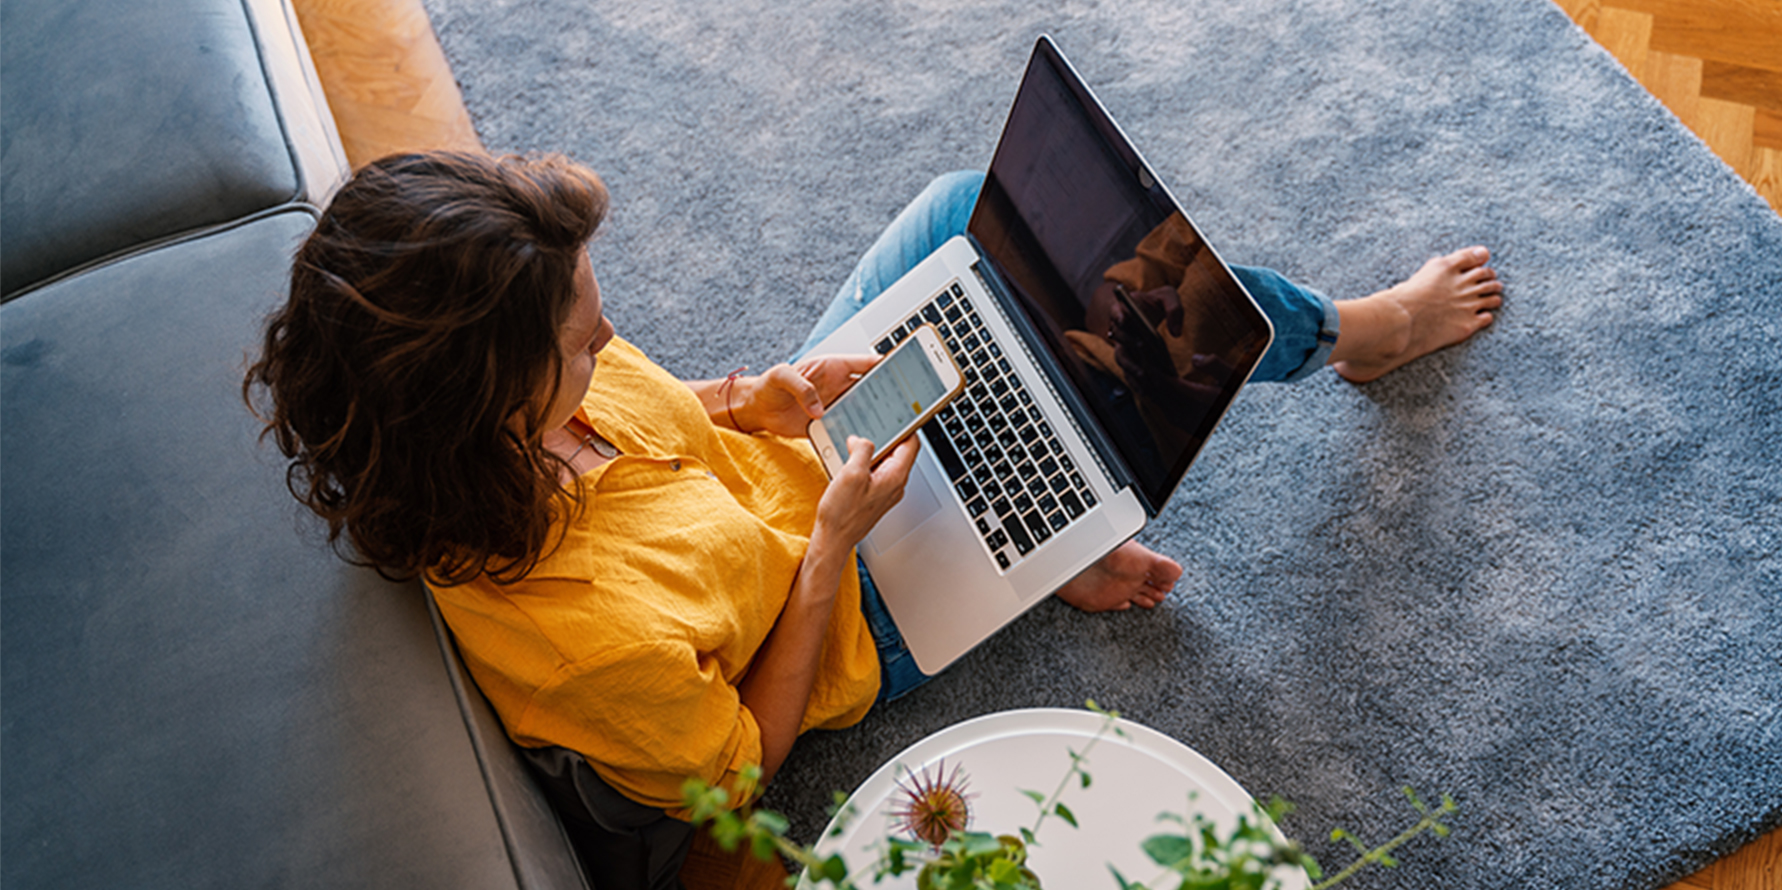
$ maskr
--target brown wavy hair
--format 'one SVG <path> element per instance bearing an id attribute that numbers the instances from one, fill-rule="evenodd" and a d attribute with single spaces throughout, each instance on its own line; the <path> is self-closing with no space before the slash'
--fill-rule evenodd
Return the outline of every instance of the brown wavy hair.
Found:
<path id="1" fill-rule="evenodd" d="M 386 577 L 455 585 L 485 574 L 500 582 L 522 578 L 550 548 L 553 519 L 580 500 L 557 484 L 564 463 L 542 446 L 544 417 L 560 376 L 559 330 L 575 300 L 574 276 L 580 255 L 607 213 L 608 193 L 595 173 L 559 156 L 529 158 L 433 152 L 389 157 L 362 168 L 334 197 L 294 259 L 288 300 L 267 322 L 262 349 L 243 382 L 243 395 L 289 462 L 286 483 L 296 498 L 327 522 L 329 542 L 350 562 L 374 567 Z"/>

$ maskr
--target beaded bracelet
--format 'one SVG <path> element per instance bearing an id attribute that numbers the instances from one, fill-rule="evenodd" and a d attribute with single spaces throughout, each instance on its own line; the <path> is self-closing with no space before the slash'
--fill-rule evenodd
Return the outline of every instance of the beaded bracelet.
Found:
<path id="1" fill-rule="evenodd" d="M 731 405 L 731 392 L 734 383 L 739 375 L 749 370 L 749 366 L 745 365 L 731 372 L 720 389 L 724 392 L 726 412 L 732 428 L 737 430 L 742 431 L 734 415 Z"/>

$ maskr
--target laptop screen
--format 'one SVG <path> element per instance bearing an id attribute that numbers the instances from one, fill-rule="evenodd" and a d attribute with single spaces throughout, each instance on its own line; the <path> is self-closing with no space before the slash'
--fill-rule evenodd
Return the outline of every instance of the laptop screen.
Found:
<path id="1" fill-rule="evenodd" d="M 1049 41 L 1042 38 L 1031 60 L 968 227 L 981 252 L 996 266 L 1013 297 L 1119 453 L 1153 512 L 1161 509 L 1272 339 L 1268 322 Z"/>

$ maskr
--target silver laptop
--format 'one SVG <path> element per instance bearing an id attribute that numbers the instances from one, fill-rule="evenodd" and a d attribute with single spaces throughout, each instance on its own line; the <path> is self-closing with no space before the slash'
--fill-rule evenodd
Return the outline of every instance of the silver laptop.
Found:
<path id="1" fill-rule="evenodd" d="M 950 240 L 814 349 L 812 354 L 887 351 L 922 323 L 934 323 L 968 377 L 965 392 L 922 429 L 923 449 L 902 500 L 860 545 L 860 552 L 920 669 L 936 673 L 1143 528 L 1162 507 L 1273 339 L 1271 325 L 1048 37 L 1036 45 L 964 237 Z"/>

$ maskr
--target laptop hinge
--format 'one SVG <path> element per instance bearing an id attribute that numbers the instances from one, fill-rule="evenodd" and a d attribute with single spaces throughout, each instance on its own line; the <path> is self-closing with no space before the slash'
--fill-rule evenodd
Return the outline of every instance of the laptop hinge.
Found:
<path id="1" fill-rule="evenodd" d="M 1018 346 L 1027 353 L 1031 362 L 1042 371 L 1046 386 L 1069 414 L 1079 434 L 1088 442 L 1091 455 L 1116 490 L 1131 488 L 1145 511 L 1148 520 L 1155 518 L 1158 511 L 1149 501 L 1133 474 L 1121 458 L 1117 447 L 1056 362 L 1043 359 L 1028 345 L 1033 342 L 1045 342 L 1025 312 L 1021 310 L 995 269 L 979 259 L 970 266 L 981 283 L 999 303 L 1003 315 L 1017 331 Z M 979 258 L 986 255 L 974 237 L 968 235 Z"/>

